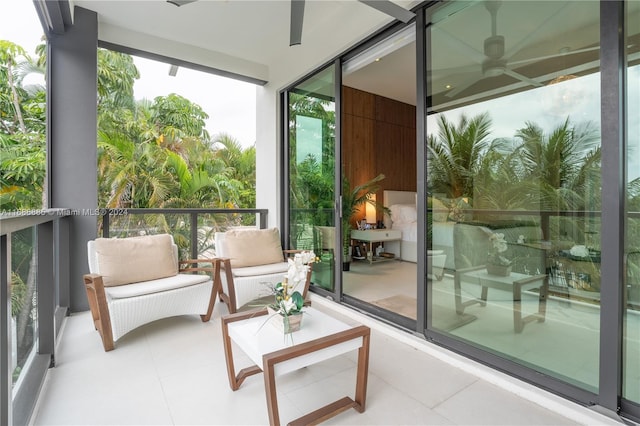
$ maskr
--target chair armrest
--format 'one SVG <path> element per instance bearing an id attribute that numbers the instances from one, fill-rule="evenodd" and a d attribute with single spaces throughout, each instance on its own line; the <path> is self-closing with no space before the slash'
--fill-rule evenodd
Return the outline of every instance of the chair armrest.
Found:
<path id="1" fill-rule="evenodd" d="M 179 261 L 179 272 L 196 272 L 201 271 L 208 272 L 212 274 L 212 278 L 215 277 L 216 271 L 216 267 L 218 263 L 216 259 L 188 259 L 186 260 Z M 204 267 L 196 266 L 203 263 L 212 265 L 211 266 Z M 189 265 L 197 265 L 195 266 L 187 266 Z"/>
<path id="2" fill-rule="evenodd" d="M 102 278 L 102 275 L 98 274 L 84 274 L 83 277 L 85 286 L 98 292 L 100 291 L 104 292 L 104 286 Z"/>
<path id="3" fill-rule="evenodd" d="M 287 249 L 283 250 L 283 253 L 287 255 L 299 253 L 301 253 L 305 250 L 297 249 Z"/>

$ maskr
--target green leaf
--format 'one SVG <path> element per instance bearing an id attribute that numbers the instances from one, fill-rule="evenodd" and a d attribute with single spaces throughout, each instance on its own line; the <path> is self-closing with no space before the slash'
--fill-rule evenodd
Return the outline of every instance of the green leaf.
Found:
<path id="1" fill-rule="evenodd" d="M 295 303 L 297 310 L 301 310 L 303 306 L 304 302 L 304 300 L 301 294 L 297 291 L 295 291 L 291 296 L 292 301 Z"/>

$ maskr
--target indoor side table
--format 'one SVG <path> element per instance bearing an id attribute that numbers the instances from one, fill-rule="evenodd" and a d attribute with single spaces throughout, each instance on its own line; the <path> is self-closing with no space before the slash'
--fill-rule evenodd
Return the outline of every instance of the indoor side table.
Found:
<path id="1" fill-rule="evenodd" d="M 370 328 L 362 325 L 351 326 L 309 306 L 304 311 L 302 325 L 300 330 L 285 336 L 282 331 L 264 322 L 269 321 L 266 309 L 233 314 L 222 317 L 222 331 L 229 382 L 232 390 L 237 390 L 246 378 L 257 373 L 263 372 L 270 425 L 280 425 L 276 388 L 276 377 L 357 349 L 358 355 L 355 394 L 353 399 L 347 396 L 316 410 L 289 423 L 291 425 L 301 425 L 316 424 L 351 408 L 364 413 L 366 396 L 370 339 Z M 232 350 L 232 342 L 236 344 L 251 360 L 255 365 L 243 369 L 236 375 Z"/>
<path id="2" fill-rule="evenodd" d="M 373 255 L 373 244 L 376 243 L 393 242 L 400 241 L 402 237 L 402 232 L 398 230 L 382 229 L 358 230 L 353 229 L 351 232 L 350 236 L 352 240 L 360 241 L 368 243 L 367 259 L 370 265 L 371 264 L 382 261 L 398 259 L 396 260 L 401 260 L 401 245 L 398 243 L 398 254 L 393 258 L 377 257 Z"/>
<path id="3" fill-rule="evenodd" d="M 546 314 L 546 301 L 548 293 L 548 275 L 529 275 L 513 272 L 508 276 L 498 276 L 488 274 L 485 266 L 456 270 L 454 281 L 456 314 L 462 314 L 466 306 L 474 304 L 486 305 L 488 288 L 504 290 L 512 293 L 513 301 L 513 320 L 515 333 L 520 333 L 526 324 L 533 321 L 544 322 Z M 523 317 L 521 303 L 522 291 L 529 290 L 539 288 L 538 312 Z M 474 299 L 463 302 L 461 294 L 461 281 L 481 286 L 481 299 Z"/>

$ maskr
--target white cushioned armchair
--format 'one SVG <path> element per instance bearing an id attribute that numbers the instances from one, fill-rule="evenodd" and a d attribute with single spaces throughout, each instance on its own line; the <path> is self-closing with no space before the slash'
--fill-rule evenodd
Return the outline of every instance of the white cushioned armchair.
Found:
<path id="1" fill-rule="evenodd" d="M 227 304 L 230 313 L 236 312 L 258 307 L 272 296 L 270 286 L 282 281 L 288 270 L 289 265 L 286 256 L 301 252 L 301 250 L 283 250 L 278 228 L 264 229 L 233 229 L 226 232 L 217 232 L 214 236 L 217 260 L 220 264 L 221 290 L 221 300 Z M 310 267 L 303 288 L 297 289 L 306 300 L 311 276 Z"/>
<path id="2" fill-rule="evenodd" d="M 169 234 L 147 236 L 127 238 L 100 238 L 88 242 L 88 257 L 90 274 L 84 275 L 85 287 L 95 327 L 100 333 L 105 351 L 113 350 L 116 341 L 130 331 L 142 325 L 163 318 L 180 315 L 199 314 L 204 323 L 210 320 L 214 305 L 220 291 L 219 266 L 215 259 L 203 259 L 179 261 L 177 247 Z"/>

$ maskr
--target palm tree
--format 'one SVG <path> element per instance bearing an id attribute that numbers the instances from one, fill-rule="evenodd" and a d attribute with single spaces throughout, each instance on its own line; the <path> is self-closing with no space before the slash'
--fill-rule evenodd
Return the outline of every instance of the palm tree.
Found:
<path id="1" fill-rule="evenodd" d="M 157 207 L 165 200 L 172 182 L 172 176 L 162 167 L 166 157 L 164 150 L 156 145 L 147 143 L 137 144 L 120 134 L 108 134 L 99 130 L 98 135 L 98 149 L 99 187 L 100 191 L 99 198 L 100 205 L 111 208 L 134 208 Z"/>
<path id="2" fill-rule="evenodd" d="M 515 134 L 523 142 L 517 149 L 526 174 L 524 178 L 538 187 L 541 210 L 562 210 L 585 209 L 589 203 L 593 209 L 600 206 L 599 198 L 588 200 L 588 196 L 599 192 L 600 184 L 600 171 L 599 167 L 601 156 L 598 131 L 592 123 L 588 122 L 573 127 L 568 118 L 547 136 L 537 124 L 529 122 Z"/>
<path id="3" fill-rule="evenodd" d="M 247 148 L 243 148 L 238 140 L 230 135 L 225 133 L 220 133 L 213 139 L 213 145 L 215 148 L 215 158 L 221 161 L 230 172 L 230 178 L 234 179 L 240 186 L 237 201 L 238 206 L 242 207 L 251 208 L 255 207 L 256 172 L 255 174 L 256 155 L 255 146 Z"/>
<path id="4" fill-rule="evenodd" d="M 501 152 L 504 148 L 504 140 L 497 140 L 489 141 L 491 120 L 487 112 L 469 119 L 463 114 L 457 127 L 443 115 L 439 116 L 437 136 L 430 135 L 427 140 L 428 169 L 429 168 L 428 184 L 429 192 L 443 194 L 448 198 L 472 197 L 474 193 L 474 182 L 477 176 L 482 174 L 483 166 L 488 165 L 483 160 L 488 152 Z"/>
<path id="5" fill-rule="evenodd" d="M 342 210 L 342 224 L 343 250 L 345 269 L 348 268 L 349 259 L 350 236 L 350 232 L 354 225 L 353 218 L 360 208 L 368 203 L 374 206 L 377 211 L 383 211 L 388 214 L 388 209 L 382 205 L 379 201 L 372 200 L 372 196 L 380 190 L 379 182 L 385 178 L 385 174 L 380 174 L 370 180 L 352 188 L 347 178 L 343 175 Z"/>

